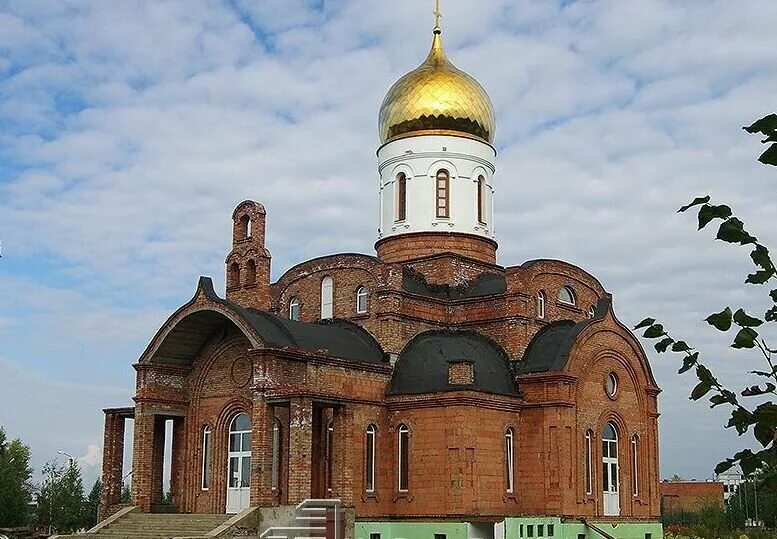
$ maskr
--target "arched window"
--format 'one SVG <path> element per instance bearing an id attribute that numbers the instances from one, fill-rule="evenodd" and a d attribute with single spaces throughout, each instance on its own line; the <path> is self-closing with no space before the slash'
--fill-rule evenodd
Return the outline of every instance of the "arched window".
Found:
<path id="1" fill-rule="evenodd" d="M 297 321 L 300 319 L 300 303 L 298 298 L 295 297 L 290 300 L 289 305 L 289 319 Z"/>
<path id="2" fill-rule="evenodd" d="M 256 263 L 253 259 L 249 259 L 247 263 L 246 268 L 246 273 L 245 286 L 254 286 L 256 283 Z"/>
<path id="3" fill-rule="evenodd" d="M 407 426 L 402 423 L 398 428 L 398 492 L 407 492 L 409 487 L 409 430 Z"/>
<path id="4" fill-rule="evenodd" d="M 478 179 L 477 186 L 477 200 L 478 208 L 477 206 L 478 220 L 480 223 L 485 224 L 486 220 L 486 200 L 487 202 L 486 191 L 487 187 L 485 177 L 480 175 Z"/>
<path id="5" fill-rule="evenodd" d="M 366 430 L 365 453 L 365 488 L 366 492 L 371 493 L 375 491 L 376 463 L 376 441 L 377 429 L 374 424 L 369 424 Z"/>
<path id="6" fill-rule="evenodd" d="M 589 428 L 585 434 L 585 460 L 584 464 L 585 474 L 585 482 L 586 494 L 591 495 L 593 492 L 593 486 L 592 482 L 593 480 L 592 471 L 593 467 L 592 454 L 592 447 L 593 431 Z"/>
<path id="7" fill-rule="evenodd" d="M 333 317 L 333 280 L 331 276 L 327 276 L 322 279 L 321 286 L 321 319 L 328 319 Z"/>
<path id="8" fill-rule="evenodd" d="M 638 455 L 639 435 L 633 434 L 631 441 L 631 449 L 632 485 L 632 490 L 633 496 L 638 496 L 639 492 L 639 464 Z"/>
<path id="9" fill-rule="evenodd" d="M 506 430 L 505 437 L 505 461 L 506 465 L 505 469 L 506 475 L 506 490 L 509 494 L 514 492 L 514 429 L 511 427 Z"/>
<path id="10" fill-rule="evenodd" d="M 403 221 L 406 219 L 407 201 L 407 178 L 405 172 L 400 172 L 396 178 L 396 190 L 397 194 L 396 203 L 396 221 Z"/>
<path id="11" fill-rule="evenodd" d="M 445 170 L 441 170 L 437 172 L 436 179 L 436 216 L 439 218 L 446 218 L 450 217 L 450 180 L 449 173 Z"/>
<path id="12" fill-rule="evenodd" d="M 236 262 L 232 262 L 229 267 L 228 282 L 228 289 L 236 289 L 240 288 L 240 265 Z"/>
<path id="13" fill-rule="evenodd" d="M 537 295 L 537 317 L 541 319 L 545 319 L 545 307 L 546 299 L 544 291 L 540 291 Z"/>
<path id="14" fill-rule="evenodd" d="M 272 452 L 271 483 L 271 487 L 273 490 L 277 490 L 279 483 L 281 459 L 281 424 L 279 418 L 274 418 L 273 422 L 272 437 Z"/>
<path id="15" fill-rule="evenodd" d="M 608 422 L 604 428 L 602 438 L 602 485 L 604 500 L 604 515 L 609 516 L 616 516 L 620 514 L 619 491 L 618 445 L 617 429 L 612 422 Z"/>
<path id="16" fill-rule="evenodd" d="M 367 313 L 368 309 L 368 303 L 369 291 L 367 287 L 362 286 L 357 289 L 356 300 L 356 311 L 360 314 Z"/>
<path id="17" fill-rule="evenodd" d="M 202 442 L 202 453 L 201 486 L 201 490 L 208 490 L 210 485 L 211 471 L 211 454 L 212 448 L 211 444 L 212 434 L 212 430 L 210 426 L 206 425 L 203 429 Z"/>
<path id="18" fill-rule="evenodd" d="M 564 286 L 559 290 L 558 299 L 560 302 L 571 305 L 575 305 L 576 300 L 575 299 L 575 294 L 573 289 L 569 286 Z"/>
<path id="19" fill-rule="evenodd" d="M 588 313 L 588 317 L 592 319 L 593 318 L 595 317 L 595 308 L 593 305 L 589 307 Z"/>

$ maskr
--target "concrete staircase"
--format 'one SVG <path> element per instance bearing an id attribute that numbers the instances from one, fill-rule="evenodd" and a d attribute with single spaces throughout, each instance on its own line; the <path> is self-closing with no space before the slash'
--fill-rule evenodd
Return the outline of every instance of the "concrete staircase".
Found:
<path id="1" fill-rule="evenodd" d="M 192 537 L 203 536 L 223 524 L 234 515 L 167 514 L 155 514 L 136 512 L 127 514 L 93 534 L 81 537 L 105 538 L 150 539 L 168 539 L 176 537 Z"/>

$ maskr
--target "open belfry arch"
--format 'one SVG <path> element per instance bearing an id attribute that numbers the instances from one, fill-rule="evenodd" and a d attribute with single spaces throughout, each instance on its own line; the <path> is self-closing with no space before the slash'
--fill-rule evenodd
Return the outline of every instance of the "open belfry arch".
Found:
<path id="1" fill-rule="evenodd" d="M 335 254 L 298 263 L 273 281 L 266 242 L 267 211 L 259 202 L 243 201 L 233 212 L 232 248 L 225 259 L 226 294 L 218 295 L 210 278 L 200 277 L 194 296 L 163 324 L 136 363 L 137 381 L 133 407 L 105 409 L 102 517 L 121 509 L 125 422 L 133 418 L 132 503 L 145 513 L 161 510 L 164 460 L 169 459 L 172 509 L 182 513 L 238 513 L 247 508 L 289 506 L 310 498 L 336 498 L 356 516 L 350 527 L 357 536 L 420 537 L 427 533 L 506 533 L 509 537 L 593 535 L 593 523 L 614 537 L 660 536 L 658 478 L 658 388 L 643 348 L 614 314 L 612 297 L 597 279 L 576 265 L 541 258 L 510 267 L 498 264 L 494 206 L 499 182 L 496 166 L 494 107 L 482 85 L 451 63 L 444 49 L 438 13 L 428 57 L 390 88 L 379 112 L 379 231 L 374 254 Z"/>

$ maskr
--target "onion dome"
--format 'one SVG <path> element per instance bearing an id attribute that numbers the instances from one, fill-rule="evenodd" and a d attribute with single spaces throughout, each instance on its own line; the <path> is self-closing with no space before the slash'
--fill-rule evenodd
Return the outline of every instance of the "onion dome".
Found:
<path id="1" fill-rule="evenodd" d="M 426 60 L 418 67 L 400 78 L 389 90 L 381 106 L 379 117 L 379 132 L 382 143 L 408 136 L 427 134 L 443 134 L 463 136 L 493 143 L 495 130 L 495 118 L 493 105 L 487 93 L 475 78 L 455 67 L 446 56 L 442 43 L 440 27 L 435 27 L 432 47 Z"/>

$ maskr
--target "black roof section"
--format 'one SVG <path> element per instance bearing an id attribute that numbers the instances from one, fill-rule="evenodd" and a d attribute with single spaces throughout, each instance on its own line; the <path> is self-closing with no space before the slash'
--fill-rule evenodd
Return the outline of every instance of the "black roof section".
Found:
<path id="1" fill-rule="evenodd" d="M 312 323 L 293 321 L 268 312 L 245 308 L 229 300 L 220 298 L 216 293 L 211 278 L 200 277 L 197 295 L 202 294 L 209 300 L 228 309 L 256 332 L 267 347 L 300 349 L 305 351 L 353 361 L 369 363 L 388 363 L 389 358 L 372 335 L 360 326 L 345 320 L 329 320 Z M 215 331 L 223 330 L 225 318 L 219 311 L 203 309 L 190 314 L 178 322 L 153 356 L 164 358 L 165 362 L 183 363 L 191 360 Z"/>
<path id="2" fill-rule="evenodd" d="M 594 317 L 577 323 L 570 320 L 563 320 L 549 323 L 537 332 L 527 348 L 522 361 L 517 364 L 517 369 L 520 374 L 538 373 L 563 370 L 568 360 L 571 349 L 580 333 L 591 324 L 604 318 L 607 312 L 611 307 L 611 298 L 604 298 L 599 300 L 595 309 Z"/>
<path id="3" fill-rule="evenodd" d="M 445 284 L 429 284 L 424 276 L 406 265 L 403 269 L 403 291 L 437 299 L 446 300 L 464 299 L 504 293 L 507 289 L 506 278 L 504 274 L 484 272 L 473 280 L 458 286 L 453 286 Z"/>
<path id="4" fill-rule="evenodd" d="M 517 396 L 519 394 L 506 352 L 494 341 L 474 331 L 431 330 L 417 335 L 403 349 L 395 366 L 388 393 L 394 395 L 417 394 L 461 390 L 473 390 L 496 394 Z M 448 382 L 449 363 L 468 362 L 473 365 L 474 383 L 466 385 L 453 385 Z"/>

